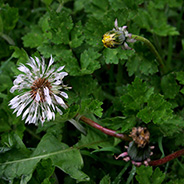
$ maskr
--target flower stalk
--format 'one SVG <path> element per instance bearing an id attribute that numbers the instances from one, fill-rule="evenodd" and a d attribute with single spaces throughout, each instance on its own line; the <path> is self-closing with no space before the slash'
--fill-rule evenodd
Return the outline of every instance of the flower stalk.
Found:
<path id="1" fill-rule="evenodd" d="M 88 118 L 84 116 L 82 116 L 81 115 L 80 120 L 89 125 L 99 130 L 107 135 L 115 137 L 121 139 L 125 141 L 129 141 L 128 142 L 132 140 L 128 135 L 124 134 L 122 134 L 116 133 L 116 131 L 109 129 L 105 128 L 97 123 Z M 164 158 L 157 160 L 153 160 L 149 162 L 148 163 L 149 166 L 158 166 L 166 163 L 174 159 L 183 155 L 184 155 L 184 149 L 177 151 L 169 155 L 164 157 Z M 118 156 L 116 159 L 119 158 Z M 153 149 L 152 146 L 151 149 Z M 138 164 L 137 166 L 139 166 Z M 122 158 L 122 155 L 121 156 Z"/>
<path id="2" fill-rule="evenodd" d="M 97 129 L 106 134 L 114 137 L 119 138 L 126 141 L 130 141 L 131 139 L 128 135 L 124 134 L 120 134 L 113 130 L 112 130 L 105 128 L 97 123 L 88 118 L 84 116 L 83 116 L 79 118 L 81 119 L 79 120 L 81 120 L 91 126 Z"/>
<path id="3" fill-rule="evenodd" d="M 183 155 L 184 155 L 184 149 L 177 151 L 163 158 L 158 160 L 154 160 L 149 162 L 149 166 L 156 166 L 164 164 L 174 159 Z"/>
<path id="4" fill-rule="evenodd" d="M 147 39 L 141 36 L 135 35 L 132 34 L 131 37 L 132 39 L 143 42 L 145 43 L 156 57 L 160 65 L 162 72 L 165 73 L 166 67 L 160 55 L 155 48 L 151 42 Z"/>

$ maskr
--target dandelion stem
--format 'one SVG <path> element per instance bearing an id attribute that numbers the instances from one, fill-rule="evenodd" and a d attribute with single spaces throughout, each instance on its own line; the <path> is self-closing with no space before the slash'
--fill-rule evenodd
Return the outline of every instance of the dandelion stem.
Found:
<path id="1" fill-rule="evenodd" d="M 100 125 L 88 118 L 84 116 L 80 117 L 80 119 L 81 120 L 91 126 L 97 129 L 106 134 L 114 137 L 119 138 L 126 141 L 130 141 L 131 139 L 128 135 L 124 134 L 120 134 L 113 130 L 108 129 L 103 127 L 103 126 Z"/>
<path id="2" fill-rule="evenodd" d="M 164 164 L 180 156 L 184 155 L 184 149 L 177 151 L 161 159 L 157 160 L 150 161 L 149 164 L 151 166 L 156 166 Z"/>
<path id="3" fill-rule="evenodd" d="M 132 38 L 136 40 L 144 42 L 146 44 L 156 57 L 160 65 L 162 72 L 165 73 L 166 67 L 160 55 L 157 51 L 152 43 L 147 39 L 141 36 L 136 35 L 132 35 L 131 39 Z"/>

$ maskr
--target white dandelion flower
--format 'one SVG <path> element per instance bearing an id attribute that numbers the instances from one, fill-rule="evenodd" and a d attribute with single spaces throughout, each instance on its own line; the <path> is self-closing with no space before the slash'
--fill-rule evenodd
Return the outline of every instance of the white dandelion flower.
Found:
<path id="1" fill-rule="evenodd" d="M 60 115 L 62 115 L 62 108 L 66 109 L 67 107 L 63 99 L 63 97 L 68 99 L 68 95 L 63 91 L 71 88 L 63 84 L 63 78 L 69 74 L 62 71 L 64 66 L 57 69 L 53 67 L 54 60 L 51 56 L 48 66 L 47 66 L 43 57 L 41 61 L 36 56 L 34 60 L 31 56 L 25 67 L 22 63 L 18 68 L 22 73 L 16 77 L 13 83 L 15 85 L 9 90 L 12 94 L 16 89 L 21 93 L 16 96 L 11 100 L 9 104 L 11 109 L 14 109 L 13 113 L 16 113 L 17 117 L 22 114 L 22 120 L 25 119 L 25 123 L 31 123 L 38 124 L 39 120 L 43 124 L 46 120 L 49 121 L 55 118 L 55 112 L 59 112 Z"/>

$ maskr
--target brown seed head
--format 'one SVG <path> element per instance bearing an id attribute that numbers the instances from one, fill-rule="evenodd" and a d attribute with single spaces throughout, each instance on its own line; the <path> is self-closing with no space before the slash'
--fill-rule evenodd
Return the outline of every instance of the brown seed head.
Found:
<path id="1" fill-rule="evenodd" d="M 142 127 L 134 127 L 133 126 L 132 131 L 130 134 L 130 138 L 131 136 L 133 140 L 138 146 L 139 147 L 140 147 L 144 148 L 147 143 L 149 143 L 150 134 L 148 130 L 146 129 L 148 128 Z"/>

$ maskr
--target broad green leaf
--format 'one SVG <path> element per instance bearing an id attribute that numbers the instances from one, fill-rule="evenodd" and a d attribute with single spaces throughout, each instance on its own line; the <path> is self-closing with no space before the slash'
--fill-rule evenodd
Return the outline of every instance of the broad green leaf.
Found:
<path id="1" fill-rule="evenodd" d="M 111 179 L 109 175 L 107 175 L 103 177 L 99 184 L 111 184 Z"/>
<path id="2" fill-rule="evenodd" d="M 30 156 L 24 154 L 25 151 L 12 149 L 4 154 L 1 154 L 0 169 L 0 174 L 1 178 L 2 176 L 8 179 L 14 179 L 15 177 L 19 177 L 23 175 L 27 175 L 31 174 L 34 170 L 37 164 L 41 159 L 45 159 L 50 158 L 55 166 L 59 168 L 68 174 L 73 178 L 79 181 L 85 181 L 89 179 L 80 169 L 81 169 L 83 165 L 83 161 L 82 158 L 78 149 L 69 147 L 65 144 L 60 142 L 51 134 L 46 134 L 42 139 L 35 150 L 33 152 Z"/>
<path id="3" fill-rule="evenodd" d="M 46 183 L 45 184 L 49 182 L 50 184 L 50 181 L 49 181 L 52 176 L 54 172 L 55 168 L 53 165 L 52 160 L 48 158 L 49 159 L 43 159 L 38 163 L 34 172 L 33 175 L 32 179 L 28 182 L 31 184 L 32 183 L 44 183 L 42 184 Z"/>

